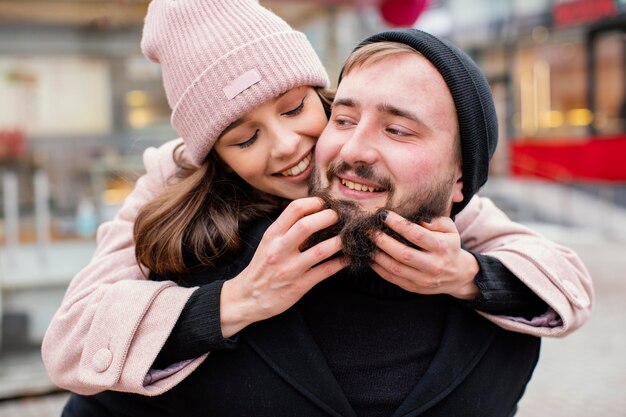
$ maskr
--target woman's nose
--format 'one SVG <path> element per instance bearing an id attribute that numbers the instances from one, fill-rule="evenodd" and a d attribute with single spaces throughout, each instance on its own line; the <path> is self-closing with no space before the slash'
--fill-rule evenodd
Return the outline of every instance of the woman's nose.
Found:
<path id="1" fill-rule="evenodd" d="M 272 153 L 274 157 L 279 158 L 285 158 L 291 156 L 297 152 L 301 139 L 300 135 L 295 132 L 288 129 L 280 129 L 273 132 L 274 143 L 272 149 Z"/>

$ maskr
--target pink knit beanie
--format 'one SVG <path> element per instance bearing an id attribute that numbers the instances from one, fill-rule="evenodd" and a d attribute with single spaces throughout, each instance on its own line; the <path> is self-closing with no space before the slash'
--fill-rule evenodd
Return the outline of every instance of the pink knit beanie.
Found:
<path id="1" fill-rule="evenodd" d="M 150 60 L 161 64 L 165 92 L 172 111 L 171 123 L 186 143 L 188 154 L 194 164 L 201 165 L 222 131 L 232 123 L 257 106 L 293 88 L 304 85 L 325 87 L 329 85 L 327 73 L 305 35 L 292 29 L 286 22 L 253 0 L 152 0 L 145 21 L 141 45 L 144 55 Z"/>

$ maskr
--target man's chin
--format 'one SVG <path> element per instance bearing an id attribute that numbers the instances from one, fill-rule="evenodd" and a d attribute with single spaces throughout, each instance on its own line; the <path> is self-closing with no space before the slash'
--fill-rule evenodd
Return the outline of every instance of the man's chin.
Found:
<path id="1" fill-rule="evenodd" d="M 358 200 L 337 199 L 333 198 L 331 193 L 327 191 L 314 193 L 326 202 L 326 206 L 337 212 L 339 216 L 338 222 L 334 225 L 312 235 L 305 244 L 303 248 L 309 248 L 325 240 L 337 235 L 341 237 L 343 246 L 341 254 L 349 259 L 348 271 L 355 273 L 364 271 L 372 264 L 374 255 L 378 249 L 371 239 L 371 234 L 377 231 L 392 232 L 385 225 L 381 214 L 382 208 L 377 209 L 373 208 L 369 211 L 363 210 Z"/>

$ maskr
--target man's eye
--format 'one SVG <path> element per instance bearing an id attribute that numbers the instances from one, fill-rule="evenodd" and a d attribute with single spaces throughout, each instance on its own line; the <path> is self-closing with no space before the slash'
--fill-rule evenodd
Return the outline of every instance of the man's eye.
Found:
<path id="1" fill-rule="evenodd" d="M 280 115 L 287 116 L 293 116 L 297 115 L 302 112 L 302 111 L 304 107 L 305 98 L 303 98 L 301 102 L 298 106 L 293 109 L 283 113 Z"/>
<path id="2" fill-rule="evenodd" d="M 258 128 L 251 137 L 243 142 L 235 144 L 235 146 L 236 146 L 240 148 L 246 148 L 250 146 L 258 139 L 259 132 Z"/>
<path id="3" fill-rule="evenodd" d="M 354 124 L 350 119 L 341 117 L 338 117 L 334 119 L 335 124 L 338 126 L 349 126 L 353 124 Z"/>
<path id="4" fill-rule="evenodd" d="M 407 136 L 410 134 L 406 132 L 406 131 L 391 127 L 389 127 L 386 131 L 395 136 Z"/>

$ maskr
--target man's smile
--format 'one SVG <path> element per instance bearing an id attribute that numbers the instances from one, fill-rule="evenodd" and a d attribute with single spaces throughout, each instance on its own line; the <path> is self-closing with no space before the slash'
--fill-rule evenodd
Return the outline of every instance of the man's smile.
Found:
<path id="1" fill-rule="evenodd" d="M 340 177 L 341 184 L 352 190 L 369 192 L 372 193 L 377 192 L 381 192 L 385 191 L 384 188 L 365 184 L 358 182 L 354 182 Z"/>

